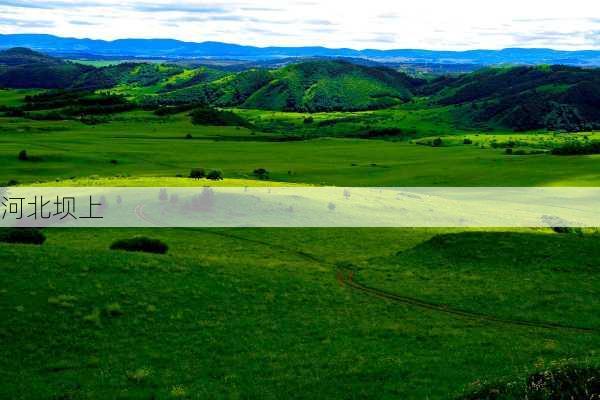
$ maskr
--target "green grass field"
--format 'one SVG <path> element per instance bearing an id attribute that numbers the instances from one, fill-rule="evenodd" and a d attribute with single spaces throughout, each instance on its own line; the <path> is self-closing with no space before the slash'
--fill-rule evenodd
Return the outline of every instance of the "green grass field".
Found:
<path id="1" fill-rule="evenodd" d="M 63 229 L 44 229 L 47 241 L 41 246 L 0 243 L 0 399 L 232 399 L 327 398 L 452 399 L 495 382 L 525 388 L 528 374 L 565 365 L 600 366 L 599 271 L 600 237 L 595 229 L 576 234 L 557 234 L 550 230 L 372 229 Z M 221 169 L 226 179 L 219 185 L 454 186 L 599 186 L 600 156 L 507 155 L 500 143 L 514 141 L 517 148 L 547 149 L 566 140 L 595 140 L 597 132 L 570 136 L 536 132 L 523 133 L 465 131 L 439 113 L 414 112 L 402 107 L 372 112 L 314 114 L 310 128 L 304 125 L 305 114 L 235 109 L 254 125 L 255 129 L 192 125 L 186 113 L 161 118 L 144 110 L 111 115 L 109 123 L 88 126 L 78 121 L 37 121 L 16 117 L 0 117 L 0 181 L 39 186 L 204 186 L 208 182 L 186 179 L 192 168 Z M 164 241 L 170 248 L 166 256 L 108 250 L 112 242 L 141 234 Z M 396 140 L 347 138 L 344 131 L 361 132 L 376 119 L 379 127 L 416 127 L 414 133 Z M 0 105 L 16 105 L 27 93 L 2 91 Z M 267 168 L 271 181 L 254 181 L 253 170 Z M 418 144 L 418 140 L 442 137 L 441 147 Z M 312 138 L 299 141 L 276 141 L 290 134 Z M 488 399 L 525 398 L 493 392 Z M 30 159 L 22 162 L 16 156 L 25 148 Z M 323 124 L 321 133 L 318 122 L 340 119 L 341 124 Z M 466 136 L 477 143 L 464 145 Z"/>
<path id="2" fill-rule="evenodd" d="M 597 237 L 575 238 L 539 232 L 493 233 L 484 232 L 456 233 L 443 237 L 458 248 L 439 252 L 434 230 L 155 230 L 142 233 L 165 240 L 172 248 L 166 256 L 121 253 L 107 250 L 112 240 L 141 233 L 129 230 L 48 230 L 48 242 L 41 248 L 0 244 L 3 259 L 12 260 L 2 267 L 1 307 L 3 316 L 2 397 L 47 398 L 174 398 L 181 393 L 183 398 L 312 398 L 317 397 L 340 398 L 451 398 L 476 382 L 513 379 L 560 361 L 596 362 L 600 334 L 560 328 L 549 329 L 471 319 L 371 297 L 339 285 L 335 278 L 337 268 L 355 268 L 355 280 L 453 307 L 502 317 L 544 321 L 600 329 L 597 311 L 598 279 L 592 260 L 598 257 Z M 480 247 L 479 257 L 469 258 L 457 249 Z"/>
<path id="3" fill-rule="evenodd" d="M 17 118 L 3 118 L 0 130 L 0 157 L 3 167 L 0 173 L 0 183 L 15 180 L 21 183 L 44 182 L 74 178 L 129 176 L 164 177 L 187 176 L 193 167 L 216 168 L 224 171 L 225 177 L 247 179 L 256 168 L 266 168 L 274 181 L 344 186 L 592 186 L 600 183 L 599 155 L 560 157 L 544 154 L 507 157 L 502 149 L 484 148 L 474 145 L 447 146 L 436 148 L 403 141 L 322 138 L 313 140 L 279 142 L 270 140 L 274 134 L 253 133 L 246 128 L 228 127 L 212 127 L 192 125 L 184 113 L 169 117 L 158 117 L 146 112 L 136 111 L 119 115 L 110 123 L 90 126 L 74 121 L 34 121 Z M 27 162 L 18 161 L 17 154 L 24 148 L 35 160 Z M 509 134 L 506 140 L 520 140 L 519 134 Z M 485 134 L 479 134 L 474 140 L 487 141 Z M 549 135 L 538 134 L 538 138 L 547 139 Z M 532 133 L 522 139 L 531 141 Z M 190 133 L 193 139 L 185 139 Z"/>

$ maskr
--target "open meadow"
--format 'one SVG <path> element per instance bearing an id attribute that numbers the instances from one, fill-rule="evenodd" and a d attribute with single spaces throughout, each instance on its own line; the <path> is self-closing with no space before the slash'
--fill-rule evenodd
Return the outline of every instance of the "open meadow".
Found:
<path id="1" fill-rule="evenodd" d="M 553 387 L 565 383 L 562 392 L 582 400 L 578 387 L 598 388 L 597 373 L 600 363 L 600 233 L 594 228 L 561 232 L 549 229 L 237 229 L 43 229 L 43 245 L 0 243 L 0 399 L 279 399 L 283 398 L 496 399 L 550 399 Z M 459 118 L 463 105 L 424 106 L 424 98 L 400 104 L 404 88 L 397 88 L 389 106 L 381 109 L 303 112 L 228 106 L 196 114 L 190 109 L 127 107 L 118 112 L 72 117 L 63 103 L 54 114 L 32 106 L 26 97 L 43 92 L 28 90 L 0 90 L 0 105 L 7 109 L 0 117 L 0 186 L 137 186 L 160 187 L 225 185 L 234 186 L 294 185 L 400 187 L 451 186 L 600 186 L 600 154 L 594 154 L 600 134 L 592 128 L 575 133 L 541 128 L 516 131 L 505 126 L 478 126 Z M 110 249 L 115 241 L 143 235 L 168 245 L 167 254 L 149 254 Z M 134 96 L 155 95 L 162 82 L 147 86 L 117 85 L 114 91 Z M 224 181 L 192 180 L 189 173 L 197 169 L 221 171 Z M 166 78 L 173 87 L 194 74 L 185 70 Z M 570 145 L 586 154 L 559 155 L 553 150 Z M 265 98 L 259 89 L 244 104 L 264 105 Z M 541 370 L 552 376 L 535 387 L 530 384 Z M 309 107 L 321 106 L 319 97 L 305 99 Z M 362 91 L 378 89 L 370 80 L 363 81 Z M 218 76 L 216 82 L 223 85 L 236 78 Z M 91 66 L 113 67 L 112 62 L 90 62 Z M 194 121 L 199 118 L 222 118 L 216 122 Z"/>

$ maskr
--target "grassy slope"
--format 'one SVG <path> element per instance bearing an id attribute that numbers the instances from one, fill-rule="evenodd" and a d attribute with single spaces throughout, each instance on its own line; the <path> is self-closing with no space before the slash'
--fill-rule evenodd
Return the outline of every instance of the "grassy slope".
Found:
<path id="1" fill-rule="evenodd" d="M 112 240 L 134 236 L 139 230 L 50 230 L 44 248 L 0 244 L 0 317 L 0 369 L 4 385 L 0 386 L 0 398 L 173 398 L 185 392 L 184 398 L 353 398 L 448 398 L 477 381 L 511 379 L 561 359 L 597 362 L 598 335 L 466 321 L 443 314 L 369 298 L 340 287 L 335 280 L 336 264 L 355 269 L 357 281 L 464 309 L 594 327 L 600 326 L 597 316 L 597 236 L 575 237 L 528 231 L 509 234 L 471 233 L 450 236 L 441 248 L 428 239 L 449 230 L 333 230 L 329 229 L 225 230 L 146 230 L 141 233 L 163 239 L 172 249 L 167 256 L 119 253 L 107 250 Z M 266 167 L 275 180 L 348 185 L 599 185 L 598 157 L 506 156 L 500 151 L 460 145 L 434 148 L 402 142 L 328 139 L 280 143 L 206 140 L 202 138 L 263 138 L 244 129 L 192 126 L 183 114 L 163 119 L 138 111 L 117 116 L 109 125 L 86 126 L 79 123 L 2 119 L 0 130 L 0 182 L 12 179 L 28 182 L 72 177 L 131 175 L 135 178 L 76 180 L 70 184 L 166 185 L 195 182 L 173 177 L 194 167 L 223 168 L 226 177 L 247 178 L 255 168 Z M 301 114 L 247 112 L 254 118 L 277 119 L 303 124 Z M 23 147 L 40 160 L 22 163 L 15 156 Z M 315 115 L 315 121 L 349 116 L 344 113 Z M 423 123 L 418 117 L 386 110 L 391 115 Z M 182 139 L 191 132 L 194 140 Z"/>
<path id="2" fill-rule="evenodd" d="M 361 110 L 375 108 L 380 108 L 396 104 L 401 100 L 407 100 L 412 97 L 410 79 L 392 71 L 379 71 L 343 62 L 325 61 L 320 61 L 291 65 L 273 72 L 273 79 L 267 84 L 254 93 L 243 103 L 243 107 L 275 110 L 318 111 L 347 110 Z"/>
<path id="3" fill-rule="evenodd" d="M 0 254 L 9 262 L 1 269 L 0 306 L 5 323 L 0 331 L 4 345 L 0 365 L 6 380 L 0 391 L 2 397 L 34 398 L 60 396 L 79 398 L 171 398 L 183 389 L 190 398 L 256 398 L 375 397 L 446 398 L 472 382 L 522 374 L 553 360 L 570 358 L 589 359 L 599 344 L 597 335 L 500 325 L 466 320 L 368 298 L 337 285 L 333 263 L 348 261 L 367 264 L 370 257 L 386 257 L 429 238 L 437 231 L 415 230 L 311 230 L 242 230 L 157 230 L 144 233 L 164 240 L 172 247 L 169 256 L 118 253 L 106 250 L 113 238 L 129 237 L 139 232 L 123 230 L 79 230 L 77 236 L 66 230 L 52 230 L 43 248 L 0 245 Z M 568 285 L 548 266 L 544 275 L 546 286 L 560 285 L 561 291 L 541 294 L 540 300 L 519 305 L 543 318 L 557 314 L 554 299 L 581 295 L 582 286 L 594 292 L 593 287 L 576 279 Z M 395 282 L 394 276 L 405 277 L 406 267 L 425 274 L 418 263 L 439 254 L 423 245 L 415 247 L 401 271 L 389 263 L 386 278 L 375 283 Z M 504 264 L 502 274 L 494 275 L 496 292 L 511 296 L 514 282 L 533 277 L 532 273 Z M 465 308 L 494 307 L 495 298 L 479 298 L 480 289 L 476 282 L 463 280 L 460 294 Z M 537 254 L 520 245 L 524 234 L 516 238 L 505 237 L 503 246 L 517 256 L 514 265 L 533 263 L 544 273 Z M 549 254 L 561 254 L 557 245 L 574 246 L 569 237 L 555 236 Z M 448 287 L 436 285 L 427 295 L 447 298 Z M 309 260 L 297 251 L 307 252 L 325 259 L 325 263 Z M 591 313 L 586 324 L 600 327 L 596 314 Z M 589 261 L 587 251 L 577 257 Z M 487 243 L 485 232 L 478 240 Z"/>
<path id="4" fill-rule="evenodd" d="M 597 185 L 600 180 L 600 172 L 597 168 L 598 156 L 557 157 L 549 155 L 522 156 L 514 157 L 504 155 L 502 150 L 480 149 L 474 146 L 462 146 L 435 148 L 402 142 L 322 139 L 309 141 L 276 143 L 253 141 L 201 140 L 202 136 L 227 136 L 253 138 L 249 131 L 244 129 L 192 126 L 187 118 L 179 116 L 169 119 L 152 118 L 145 113 L 131 113 L 122 115 L 110 124 L 87 126 L 74 121 L 60 122 L 13 120 L 4 120 L 0 136 L 0 183 L 13 179 L 23 182 L 50 181 L 75 177 L 130 175 L 135 176 L 164 176 L 187 175 L 191 169 L 197 167 L 223 169 L 226 178 L 249 178 L 255 168 L 267 168 L 274 180 L 316 184 L 370 186 L 406 186 L 451 185 L 468 186 Z M 23 148 L 40 161 L 22 162 L 17 160 L 17 154 Z M 186 133 L 192 133 L 195 140 L 184 140 Z M 109 163 L 113 159 L 119 161 L 116 165 Z"/>

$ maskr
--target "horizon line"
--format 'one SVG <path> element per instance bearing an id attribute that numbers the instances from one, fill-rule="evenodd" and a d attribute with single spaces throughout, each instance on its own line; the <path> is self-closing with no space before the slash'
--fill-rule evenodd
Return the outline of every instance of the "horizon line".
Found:
<path id="1" fill-rule="evenodd" d="M 275 45 L 261 46 L 219 41 L 212 40 L 202 41 L 190 41 L 172 38 L 162 37 L 126 37 L 114 39 L 105 39 L 86 37 L 64 36 L 48 33 L 37 33 L 0 33 L 0 37 L 7 36 L 46 36 L 61 39 L 85 40 L 109 43 L 114 43 L 119 41 L 132 40 L 163 41 L 172 41 L 189 44 L 204 44 L 211 43 L 253 48 L 261 49 L 284 48 L 288 49 L 317 48 L 332 50 L 347 50 L 360 52 L 369 51 L 378 51 L 382 52 L 399 51 L 422 51 L 439 52 L 462 53 L 480 51 L 492 51 L 499 52 L 509 50 L 541 50 L 570 53 L 581 52 L 600 52 L 600 49 L 593 49 L 593 48 L 573 50 L 566 50 L 548 47 L 513 47 L 491 48 L 473 48 L 464 50 L 446 49 L 436 49 L 412 47 L 383 49 L 371 47 L 367 48 L 339 47 L 329 47 L 322 45 L 295 45 L 289 46 Z"/>

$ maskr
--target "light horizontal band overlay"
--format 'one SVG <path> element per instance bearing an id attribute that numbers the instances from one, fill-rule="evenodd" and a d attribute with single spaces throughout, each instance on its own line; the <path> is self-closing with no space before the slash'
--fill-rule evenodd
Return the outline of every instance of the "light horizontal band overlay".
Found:
<path id="1" fill-rule="evenodd" d="M 12 187 L 0 189 L 0 226 L 5 227 L 550 227 L 600 227 L 600 188 L 374 188 L 312 187 L 247 187 L 141 188 L 75 187 L 71 188 Z"/>

